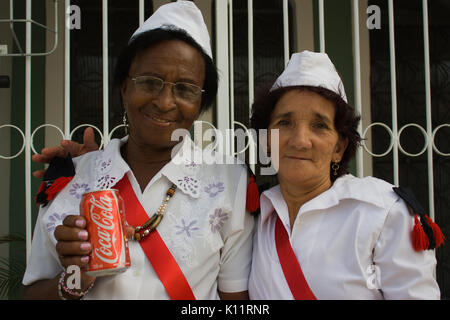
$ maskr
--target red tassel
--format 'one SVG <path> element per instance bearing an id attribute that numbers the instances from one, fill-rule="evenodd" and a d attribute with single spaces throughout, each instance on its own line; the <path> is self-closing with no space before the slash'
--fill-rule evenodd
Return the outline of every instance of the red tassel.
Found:
<path id="1" fill-rule="evenodd" d="M 250 180 L 247 188 L 246 203 L 246 210 L 250 212 L 254 212 L 259 209 L 260 204 L 259 203 L 259 193 L 257 185 L 255 181 L 254 176 L 250 176 Z"/>
<path id="2" fill-rule="evenodd" d="M 432 228 L 435 239 L 436 244 L 436 248 L 437 248 L 441 245 L 442 245 L 445 239 L 445 237 L 442 232 L 438 225 L 430 218 L 427 216 L 425 216 L 431 228 Z"/>
<path id="3" fill-rule="evenodd" d="M 61 177 L 57 179 L 52 183 L 52 184 L 45 192 L 47 195 L 47 200 L 49 201 L 55 197 L 59 192 L 60 191 L 71 181 L 73 177 Z"/>
<path id="4" fill-rule="evenodd" d="M 429 245 L 429 241 L 420 223 L 417 215 L 414 216 L 415 223 L 414 227 L 412 231 L 412 237 L 413 247 L 415 251 L 419 251 L 428 249 Z"/>

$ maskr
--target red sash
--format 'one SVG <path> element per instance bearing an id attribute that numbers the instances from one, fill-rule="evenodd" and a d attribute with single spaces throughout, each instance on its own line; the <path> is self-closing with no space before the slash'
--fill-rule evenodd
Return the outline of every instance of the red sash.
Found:
<path id="1" fill-rule="evenodd" d="M 293 295 L 295 300 L 317 300 L 310 288 L 304 276 L 300 265 L 290 244 L 289 237 L 280 219 L 277 214 L 277 219 L 275 229 L 275 239 L 277 252 L 285 278 Z"/>
<path id="2" fill-rule="evenodd" d="M 162 239 L 156 229 L 148 235 L 139 242 L 139 243 L 171 299 L 176 300 L 195 300 L 195 297 L 185 277 L 177 263 Z M 115 186 L 119 191 L 124 203 L 126 215 L 126 219 L 130 225 L 136 226 L 144 224 L 149 218 L 141 204 L 137 198 L 126 174 Z"/>

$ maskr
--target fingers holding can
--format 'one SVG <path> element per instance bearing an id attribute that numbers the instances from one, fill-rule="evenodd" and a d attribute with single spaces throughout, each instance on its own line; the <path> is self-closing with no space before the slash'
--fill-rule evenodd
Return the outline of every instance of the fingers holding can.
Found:
<path id="1" fill-rule="evenodd" d="M 86 229 L 86 222 L 83 216 L 71 215 L 65 218 L 62 225 L 56 226 L 54 233 L 55 238 L 57 241 L 56 248 L 61 264 L 65 267 L 72 265 L 76 265 L 81 268 L 86 267 L 89 262 L 89 256 L 92 250 L 92 246 L 89 241 L 89 235 Z"/>

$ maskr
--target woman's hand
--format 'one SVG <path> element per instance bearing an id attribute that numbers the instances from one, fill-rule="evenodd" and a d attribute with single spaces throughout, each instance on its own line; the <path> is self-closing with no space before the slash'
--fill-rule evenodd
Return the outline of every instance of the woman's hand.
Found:
<path id="1" fill-rule="evenodd" d="M 62 157 L 67 157 L 69 152 L 73 158 L 84 154 L 89 152 L 98 150 L 98 146 L 95 141 L 94 137 L 94 133 L 93 128 L 89 127 L 84 131 L 83 138 L 83 144 L 78 143 L 70 140 L 61 140 L 61 146 L 50 147 L 41 149 L 41 154 L 35 154 L 31 157 L 33 161 L 39 163 L 49 163 L 55 156 Z M 44 176 L 46 170 L 38 170 L 33 172 L 33 176 L 40 179 Z"/>
<path id="2" fill-rule="evenodd" d="M 56 248 L 61 264 L 66 268 L 72 265 L 76 265 L 80 267 L 81 273 L 81 289 L 84 290 L 95 281 L 95 277 L 88 276 L 84 271 L 89 262 L 89 255 L 92 250 L 92 244 L 88 241 L 89 237 L 86 227 L 86 221 L 83 216 L 71 215 L 65 218 L 62 225 L 56 227 L 54 234 L 57 241 Z"/>

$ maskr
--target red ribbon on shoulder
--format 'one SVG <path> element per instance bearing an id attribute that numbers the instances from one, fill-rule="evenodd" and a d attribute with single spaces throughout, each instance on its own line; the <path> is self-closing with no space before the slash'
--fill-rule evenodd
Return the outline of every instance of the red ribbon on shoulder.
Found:
<path id="1" fill-rule="evenodd" d="M 139 242 L 145 254 L 149 260 L 171 299 L 176 300 L 194 300 L 196 299 L 190 286 L 176 261 L 156 229 Z M 115 186 L 118 190 L 124 202 L 126 220 L 131 225 L 135 226 L 144 224 L 149 218 L 147 214 L 136 196 L 126 174 Z"/>

